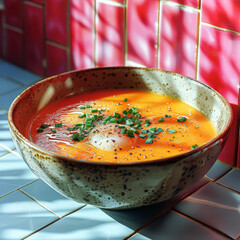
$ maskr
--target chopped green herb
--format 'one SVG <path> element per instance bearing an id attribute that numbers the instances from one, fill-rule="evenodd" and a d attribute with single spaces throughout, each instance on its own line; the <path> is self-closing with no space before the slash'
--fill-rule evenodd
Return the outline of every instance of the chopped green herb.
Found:
<path id="1" fill-rule="evenodd" d="M 166 119 L 167 118 L 171 118 L 171 115 L 165 114 Z"/>
<path id="2" fill-rule="evenodd" d="M 43 132 L 44 130 L 44 128 L 39 128 L 38 127 L 37 132 Z"/>
<path id="3" fill-rule="evenodd" d="M 91 123 L 87 123 L 86 126 L 87 128 L 92 127 L 92 124 Z"/>
<path id="4" fill-rule="evenodd" d="M 92 118 L 93 122 L 94 121 L 98 120 L 98 115 L 95 114 Z"/>
<path id="5" fill-rule="evenodd" d="M 92 123 L 93 119 L 93 117 L 90 117 L 86 118 L 86 123 Z"/>
<path id="6" fill-rule="evenodd" d="M 173 129 L 168 130 L 169 133 L 176 133 L 177 131 Z"/>
<path id="7" fill-rule="evenodd" d="M 91 108 L 91 105 L 87 104 L 86 106 L 87 108 Z"/>
<path id="8" fill-rule="evenodd" d="M 120 128 L 125 128 L 125 126 L 123 125 L 118 125 L 118 128 L 122 129 Z"/>
<path id="9" fill-rule="evenodd" d="M 147 121 L 146 119 L 145 124 L 144 126 L 148 126 L 152 124 L 151 123 L 148 119 Z"/>
<path id="10" fill-rule="evenodd" d="M 91 112 L 94 113 L 98 112 L 98 110 L 96 109 L 91 109 Z"/>
<path id="11" fill-rule="evenodd" d="M 132 114 L 133 110 L 131 109 L 129 109 L 128 112 L 130 114 Z"/>
<path id="12" fill-rule="evenodd" d="M 130 130 L 137 134 L 139 134 L 139 131 L 134 128 L 130 128 Z"/>
<path id="13" fill-rule="evenodd" d="M 126 102 L 128 99 L 126 98 L 122 101 Z"/>
<path id="14" fill-rule="evenodd" d="M 119 122 L 122 124 L 123 123 L 127 120 L 126 119 L 124 116 L 123 118 L 121 118 Z"/>
<path id="15" fill-rule="evenodd" d="M 126 125 L 129 126 L 130 126 L 134 125 L 134 123 L 131 119 L 127 119 L 126 121 Z"/>
<path id="16" fill-rule="evenodd" d="M 143 130 L 142 128 L 141 133 L 148 133 L 148 130 L 144 129 Z"/>
<path id="17" fill-rule="evenodd" d="M 161 133 L 163 130 L 162 128 L 158 128 L 155 132 L 155 134 Z"/>
<path id="18" fill-rule="evenodd" d="M 182 118 L 178 118 L 177 121 L 179 122 L 183 122 L 187 120 L 187 118 L 185 117 L 180 117 Z"/>
<path id="19" fill-rule="evenodd" d="M 135 115 L 139 120 L 141 117 L 141 115 L 139 113 Z"/>
<path id="20" fill-rule="evenodd" d="M 48 127 L 48 124 L 41 124 L 41 128 L 45 129 L 46 128 Z"/>
<path id="21" fill-rule="evenodd" d="M 121 134 L 123 134 L 127 133 L 127 129 L 126 128 L 122 128 L 124 129 L 121 129 Z"/>
<path id="22" fill-rule="evenodd" d="M 101 109 L 101 111 L 106 111 L 106 108 L 102 108 L 104 109 Z"/>
<path id="23" fill-rule="evenodd" d="M 113 116 L 114 117 L 118 119 L 122 118 L 121 117 L 120 113 L 116 113 L 116 111 Z"/>
<path id="24" fill-rule="evenodd" d="M 134 138 L 134 134 L 132 130 L 127 130 L 127 136 Z"/>
<path id="25" fill-rule="evenodd" d="M 69 131 L 71 131 L 79 129 L 79 127 L 75 126 L 71 128 L 66 129 Z M 53 130 L 54 130 L 54 129 L 53 128 Z"/>
<path id="26" fill-rule="evenodd" d="M 83 105 L 80 105 L 79 107 L 80 109 L 84 109 L 87 108 Z"/>
<path id="27" fill-rule="evenodd" d="M 195 144 L 191 146 L 191 149 L 196 149 L 194 148 L 200 147 L 196 144 Z"/>
<path id="28" fill-rule="evenodd" d="M 162 117 L 157 121 L 160 122 L 164 122 L 164 117 Z"/>
<path id="29" fill-rule="evenodd" d="M 149 138 L 144 142 L 147 143 L 153 143 L 153 140 L 150 138 Z"/>
<path id="30" fill-rule="evenodd" d="M 86 113 L 86 117 L 88 117 L 93 114 L 91 113 Z"/>
<path id="31" fill-rule="evenodd" d="M 86 117 L 86 114 L 84 113 L 79 115 L 78 114 L 78 118 L 82 118 Z"/>
<path id="32" fill-rule="evenodd" d="M 149 129 L 151 132 L 155 132 L 156 131 L 156 127 L 152 127 Z"/>
<path id="33" fill-rule="evenodd" d="M 74 141 L 79 141 L 79 133 L 73 133 L 72 138 Z"/>
<path id="34" fill-rule="evenodd" d="M 139 137 L 143 139 L 147 138 L 146 137 L 146 135 L 142 134 L 140 134 Z"/>
<path id="35" fill-rule="evenodd" d="M 55 126 L 57 128 L 62 128 L 62 123 L 56 123 Z"/>
<path id="36" fill-rule="evenodd" d="M 55 129 L 51 129 L 52 133 L 56 133 L 56 130 Z"/>
<path id="37" fill-rule="evenodd" d="M 123 110 L 122 112 L 124 116 L 125 115 L 126 117 L 127 113 L 127 110 Z"/>
<path id="38" fill-rule="evenodd" d="M 115 118 L 111 118 L 110 121 L 112 123 L 116 123 L 117 121 L 117 119 Z"/>

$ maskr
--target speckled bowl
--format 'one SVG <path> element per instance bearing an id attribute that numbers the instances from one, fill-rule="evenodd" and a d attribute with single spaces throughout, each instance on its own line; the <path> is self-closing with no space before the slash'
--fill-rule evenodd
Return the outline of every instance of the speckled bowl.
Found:
<path id="1" fill-rule="evenodd" d="M 9 111 L 9 121 L 10 129 L 18 151 L 34 173 L 57 191 L 69 198 L 82 203 L 87 203 L 101 208 L 112 209 L 118 209 L 133 208 L 157 203 L 172 198 L 194 184 L 207 173 L 218 157 L 228 137 L 232 119 L 232 111 L 230 105 L 218 92 L 199 82 L 180 75 L 155 69 L 124 67 L 113 67 L 111 68 L 97 68 L 70 72 L 48 78 L 30 87 L 14 100 Z M 183 154 L 159 160 L 142 162 L 113 164 L 109 163 L 89 162 L 85 160 L 65 157 L 46 150 L 29 141 L 24 134 L 30 116 L 41 108 L 50 103 L 69 95 L 101 89 L 110 89 L 125 88 L 146 89 L 158 93 L 163 93 L 180 99 L 199 109 L 210 119 L 218 131 L 218 135 L 203 146 Z"/>

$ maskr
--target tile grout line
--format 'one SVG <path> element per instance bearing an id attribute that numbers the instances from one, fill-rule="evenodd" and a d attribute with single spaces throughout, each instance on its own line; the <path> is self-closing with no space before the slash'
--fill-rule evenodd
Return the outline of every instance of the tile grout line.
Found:
<path id="1" fill-rule="evenodd" d="M 229 187 L 224 185 L 224 184 L 217 182 L 215 182 L 215 184 L 220 186 L 226 189 L 231 191 L 232 192 L 236 193 L 236 194 L 240 195 L 240 192 Z"/>
<path id="2" fill-rule="evenodd" d="M 182 4 L 175 2 L 173 2 L 169 0 L 159 0 L 161 1 L 165 4 L 169 5 L 170 6 L 175 6 L 179 7 L 184 10 L 190 10 L 196 12 L 200 12 L 200 9 L 195 7 Z"/>
<path id="3" fill-rule="evenodd" d="M 212 27 L 212 28 L 227 32 L 233 33 L 237 35 L 240 35 L 240 32 L 239 32 L 229 29 L 221 27 L 211 24 L 204 22 L 200 23 L 205 26 Z"/>
<path id="4" fill-rule="evenodd" d="M 200 58 L 200 51 L 201 35 L 201 28 L 202 24 L 201 26 L 202 18 L 202 2 L 203 1 L 199 0 L 199 10 L 200 10 L 198 14 L 198 18 L 197 35 L 197 42 L 196 51 L 196 55 L 195 62 L 196 60 L 195 67 L 195 79 L 198 80 L 199 80 L 199 74 Z"/>
<path id="5" fill-rule="evenodd" d="M 206 183 L 199 187 L 198 187 L 192 191 L 180 197 L 180 199 L 178 199 L 170 203 L 170 208 L 169 208 L 166 210 L 165 210 L 158 215 L 153 218 L 133 232 L 123 239 L 123 240 L 127 240 L 132 238 L 132 237 L 138 233 L 143 229 L 147 227 L 156 221 L 162 216 L 173 210 L 175 205 L 177 204 L 184 199 L 197 191 L 209 183 L 210 182 L 206 182 Z"/>
<path id="6" fill-rule="evenodd" d="M 61 218 L 61 216 L 56 213 L 49 208 L 45 206 L 35 198 L 28 194 L 28 193 L 21 189 L 17 189 L 24 194 L 35 202 L 37 203 L 44 208 L 50 212 L 55 215 L 59 218 Z"/>
<path id="7" fill-rule="evenodd" d="M 94 47 L 93 52 L 94 50 L 93 55 L 94 67 L 97 67 L 98 52 L 97 39 L 97 28 L 98 20 L 97 5 L 97 3 L 98 5 L 97 0 L 94 0 L 94 1 L 93 5 L 94 3 L 93 11 L 94 9 L 93 24 L 93 41 Z"/>
<path id="8" fill-rule="evenodd" d="M 159 0 L 158 3 L 159 3 L 158 6 L 158 22 L 157 37 L 157 68 L 161 69 L 160 68 L 160 64 L 161 56 L 160 50 L 161 36 L 160 38 L 161 32 L 162 16 L 163 3 L 162 0 Z"/>
<path id="9" fill-rule="evenodd" d="M 6 197 L 6 196 L 19 190 L 22 188 L 32 184 L 38 181 L 40 179 L 35 179 L 37 180 L 34 180 L 17 188 L 9 192 L 8 192 L 5 194 L 1 196 L 0 195 L 0 199 Z"/>
<path id="10" fill-rule="evenodd" d="M 120 3 L 110 0 L 96 0 L 99 2 L 97 3 L 102 3 L 113 6 L 120 7 L 125 7 L 125 4 Z"/>
<path id="11" fill-rule="evenodd" d="M 128 0 L 125 1 L 124 13 L 123 12 L 124 16 L 124 65 L 125 67 L 127 63 L 128 53 L 128 43 L 127 39 L 128 35 L 127 32 L 127 15 L 128 7 L 127 9 Z"/>
<path id="12" fill-rule="evenodd" d="M 231 237 L 225 233 L 220 230 L 216 229 L 216 228 L 209 225 L 199 220 L 195 219 L 195 218 L 183 213 L 180 211 L 176 209 L 173 209 L 172 211 L 182 216 L 183 217 L 184 217 L 203 226 L 208 228 L 224 236 L 225 237 L 226 237 L 231 240 L 233 240 L 235 239 Z"/>
<path id="13" fill-rule="evenodd" d="M 88 205 L 84 205 L 66 214 L 58 219 L 55 220 L 50 223 L 49 223 L 42 227 L 29 234 L 23 238 L 22 239 L 22 240 L 26 239 L 32 235 L 33 235 L 38 232 L 39 232 L 44 229 L 53 224 L 70 215 L 78 211 L 87 206 Z"/>

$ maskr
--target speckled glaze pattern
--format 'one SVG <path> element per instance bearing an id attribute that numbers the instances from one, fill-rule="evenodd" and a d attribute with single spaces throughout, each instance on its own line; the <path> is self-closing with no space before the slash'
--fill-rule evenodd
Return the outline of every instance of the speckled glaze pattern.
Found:
<path id="1" fill-rule="evenodd" d="M 41 81 L 23 92 L 13 103 L 9 112 L 9 123 L 13 138 L 17 148 L 32 171 L 58 192 L 76 201 L 93 205 L 101 208 L 112 209 L 120 209 L 133 208 L 152 204 L 167 200 L 175 196 L 198 181 L 211 167 L 218 157 L 227 139 L 232 119 L 232 111 L 226 100 L 218 93 L 205 85 L 181 75 L 154 69 L 123 67 L 99 68 L 70 72 Z M 199 109 L 212 121 L 218 132 L 217 137 L 201 147 L 175 157 L 152 161 L 118 164 L 89 162 L 84 160 L 68 158 L 46 151 L 27 140 L 25 128 L 29 119 L 29 115 L 53 101 L 72 94 L 101 89 L 115 89 L 117 88 L 127 88 L 144 89 L 159 93 L 163 93 L 180 99 Z M 225 116 L 224 121 L 219 117 Z"/>

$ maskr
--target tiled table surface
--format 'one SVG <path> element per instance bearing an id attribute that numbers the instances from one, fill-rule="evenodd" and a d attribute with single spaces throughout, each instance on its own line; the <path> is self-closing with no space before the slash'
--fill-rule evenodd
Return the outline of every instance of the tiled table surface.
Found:
<path id="1" fill-rule="evenodd" d="M 232 168 L 218 161 L 202 180 L 194 186 L 192 194 L 188 195 L 176 204 L 177 199 L 161 204 L 132 210 L 118 211 L 101 210 L 92 206 L 77 203 L 62 196 L 49 187 L 32 173 L 17 152 L 11 138 L 7 121 L 7 112 L 12 100 L 28 86 L 39 80 L 40 77 L 19 68 L 0 59 L 0 240 L 11 239 L 82 239 L 86 240 L 93 239 L 110 239 L 114 240 L 123 239 L 143 240 L 148 239 L 165 239 L 169 240 L 190 239 L 235 239 L 240 238 L 240 170 Z"/>

